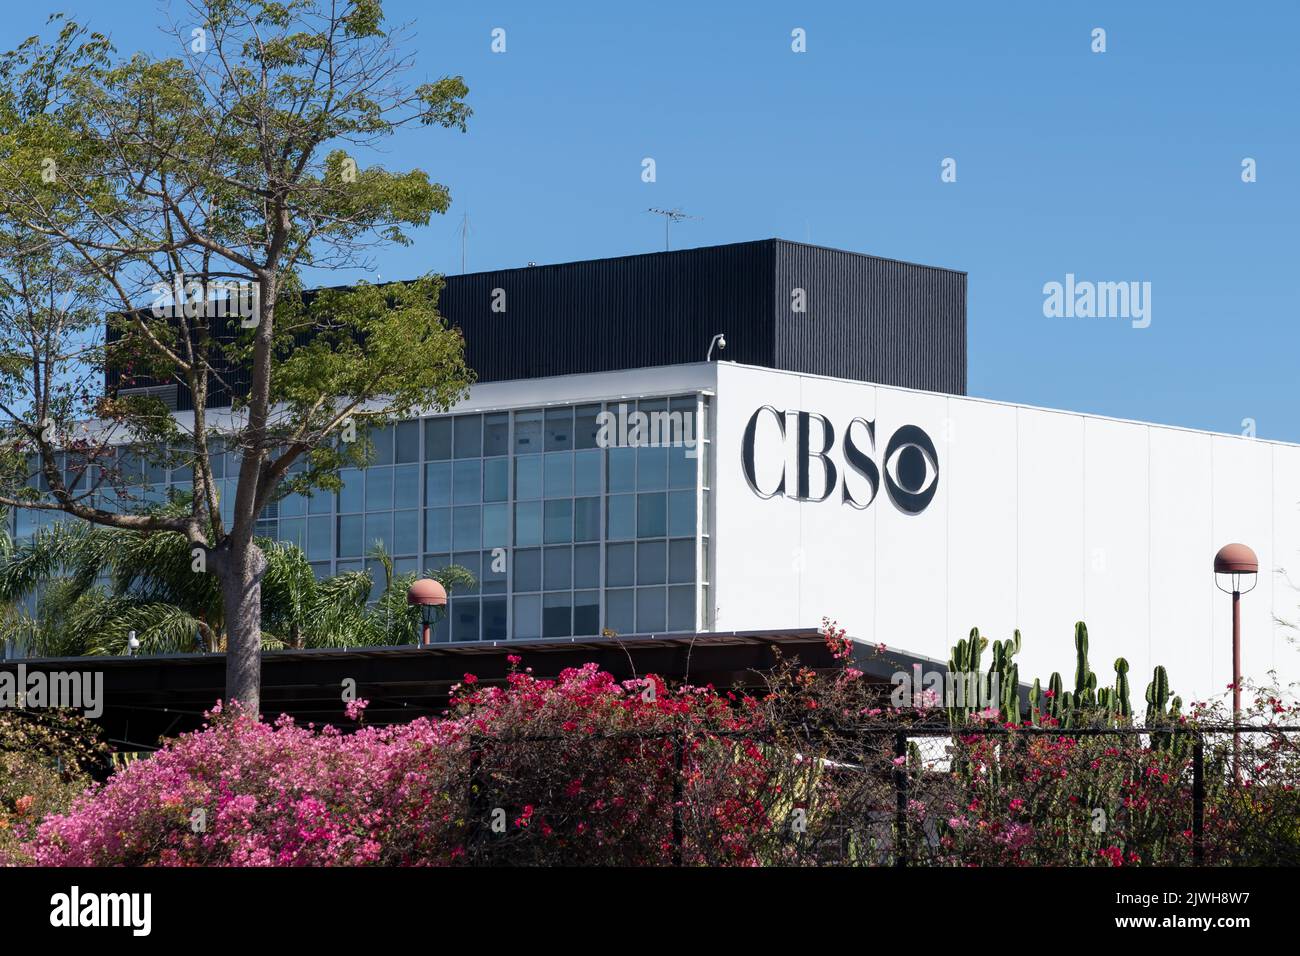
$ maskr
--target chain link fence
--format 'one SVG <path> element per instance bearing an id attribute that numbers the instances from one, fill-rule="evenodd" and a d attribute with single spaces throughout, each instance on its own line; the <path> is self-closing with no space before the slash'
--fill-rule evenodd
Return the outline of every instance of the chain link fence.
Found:
<path id="1" fill-rule="evenodd" d="M 771 734 L 715 732 L 579 735 L 472 740 L 464 755 L 465 862 L 476 865 L 782 865 L 804 866 L 1121 865 L 1294 865 L 1300 863 L 1300 755 L 1296 727 L 1204 727 L 1060 729 L 976 727 L 964 730 L 918 725 L 906 727 L 794 728 Z"/>

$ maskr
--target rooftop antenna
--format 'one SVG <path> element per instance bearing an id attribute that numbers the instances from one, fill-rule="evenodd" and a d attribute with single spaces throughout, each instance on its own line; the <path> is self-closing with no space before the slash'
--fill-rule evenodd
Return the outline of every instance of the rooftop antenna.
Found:
<path id="1" fill-rule="evenodd" d="M 668 210 L 653 208 L 649 208 L 648 212 L 661 215 L 665 217 L 665 251 L 670 250 L 670 227 L 672 223 L 678 222 L 689 219 L 690 220 L 702 221 L 702 217 L 689 215 L 679 208 Z"/>
<path id="2" fill-rule="evenodd" d="M 458 231 L 461 237 L 462 255 L 462 274 L 466 273 L 467 249 L 467 242 L 470 231 L 470 221 L 467 213 L 464 213 Z"/>

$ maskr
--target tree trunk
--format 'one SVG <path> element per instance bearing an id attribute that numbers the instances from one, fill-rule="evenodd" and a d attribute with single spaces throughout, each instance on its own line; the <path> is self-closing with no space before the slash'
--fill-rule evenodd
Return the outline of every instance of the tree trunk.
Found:
<path id="1" fill-rule="evenodd" d="M 267 566 L 264 554 L 256 544 L 250 541 L 242 548 L 223 552 L 216 566 L 221 586 L 227 640 L 226 663 L 226 702 L 238 700 L 246 713 L 257 716 L 260 708 L 261 633 L 260 628 L 261 604 L 261 581 Z"/>

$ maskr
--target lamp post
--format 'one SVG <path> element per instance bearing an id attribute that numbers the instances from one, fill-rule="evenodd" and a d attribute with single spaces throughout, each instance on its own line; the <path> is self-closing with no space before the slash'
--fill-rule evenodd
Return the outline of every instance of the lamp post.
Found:
<path id="1" fill-rule="evenodd" d="M 1241 717 L 1241 630 L 1240 599 L 1243 594 L 1253 590 L 1257 583 L 1258 563 L 1257 556 L 1251 548 L 1242 543 L 1230 543 L 1220 549 L 1214 559 L 1216 586 L 1221 590 L 1232 595 L 1232 630 L 1233 660 L 1232 673 L 1234 738 L 1233 742 L 1234 762 L 1234 778 L 1240 783 L 1240 734 L 1238 728 Z"/>
<path id="2" fill-rule="evenodd" d="M 408 590 L 407 599 L 408 605 L 420 607 L 421 623 L 420 645 L 426 647 L 431 645 L 431 632 L 433 624 L 436 623 L 439 608 L 445 609 L 447 605 L 447 596 L 445 588 L 437 581 L 430 578 L 424 578 L 414 582 Z"/>

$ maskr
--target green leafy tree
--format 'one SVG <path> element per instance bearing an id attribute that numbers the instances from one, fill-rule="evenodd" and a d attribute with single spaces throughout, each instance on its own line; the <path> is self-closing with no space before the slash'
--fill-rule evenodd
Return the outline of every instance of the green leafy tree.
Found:
<path id="1" fill-rule="evenodd" d="M 171 28 L 174 56 L 119 55 L 105 37 L 56 16 L 51 38 L 34 37 L 0 58 L 0 392 L 0 505 L 63 512 L 112 529 L 180 534 L 195 572 L 214 576 L 228 639 L 226 694 L 255 710 L 260 692 L 261 593 L 269 562 L 253 531 L 266 506 L 288 491 L 337 490 L 340 467 L 364 463 L 370 452 L 366 431 L 422 410 L 445 410 L 462 398 L 473 377 L 463 362 L 463 339 L 437 312 L 438 278 L 303 294 L 303 269 L 372 268 L 375 248 L 410 242 L 410 232 L 449 208 L 449 191 L 419 169 L 397 172 L 361 163 L 361 153 L 410 124 L 465 130 L 467 89 L 460 76 L 409 85 L 406 30 L 388 26 L 378 0 L 195 0 Z M 133 508 L 143 458 L 191 470 L 193 497 L 183 514 Z M 175 383 L 193 396 L 193 411 L 172 415 L 159 397 L 104 395 L 104 368 L 120 370 L 124 383 Z M 239 455 L 229 521 L 222 519 L 213 459 L 226 449 Z M 209 413 L 213 393 L 234 395 L 231 413 Z M 110 335 L 98 328 L 105 313 L 118 315 Z"/>

